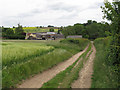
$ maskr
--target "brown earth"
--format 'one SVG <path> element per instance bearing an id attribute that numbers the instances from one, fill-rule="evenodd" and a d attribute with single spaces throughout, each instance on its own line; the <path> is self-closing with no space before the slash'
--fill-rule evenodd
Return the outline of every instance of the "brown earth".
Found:
<path id="1" fill-rule="evenodd" d="M 84 65 L 80 72 L 79 73 L 79 78 L 75 81 L 73 82 L 71 87 L 74 88 L 90 88 L 91 87 L 91 83 L 92 79 L 91 81 L 93 70 L 93 61 L 95 57 L 96 51 L 95 47 L 94 46 L 92 41 L 92 48 L 93 52 L 92 53 L 85 64 Z"/>
<path id="2" fill-rule="evenodd" d="M 65 61 L 60 63 L 56 66 L 55 66 L 52 68 L 48 70 L 44 71 L 44 72 L 34 76 L 35 77 L 32 77 L 26 80 L 20 85 L 18 85 L 18 88 L 39 88 L 45 83 L 51 79 L 57 75 L 55 74 L 57 74 L 64 70 L 75 62 L 80 56 L 81 55 L 87 50 L 88 46 L 84 49 L 84 50 L 71 57 L 71 58 Z"/>

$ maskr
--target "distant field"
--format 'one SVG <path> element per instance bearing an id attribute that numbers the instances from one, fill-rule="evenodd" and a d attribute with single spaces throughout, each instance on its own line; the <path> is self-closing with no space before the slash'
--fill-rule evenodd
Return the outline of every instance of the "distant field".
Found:
<path id="1" fill-rule="evenodd" d="M 34 27 L 23 27 L 25 33 L 32 33 L 45 32 L 49 32 L 49 29 L 51 28 L 47 27 L 40 28 Z M 55 27 L 54 30 L 54 32 L 58 32 L 58 28 Z M 15 28 L 11 28 L 14 30 L 15 30 Z"/>
<path id="2" fill-rule="evenodd" d="M 26 33 L 30 33 L 43 32 L 49 32 L 49 28 L 42 28 L 30 27 L 25 27 L 23 28 Z M 54 31 L 57 32 L 59 30 L 55 28 Z"/>

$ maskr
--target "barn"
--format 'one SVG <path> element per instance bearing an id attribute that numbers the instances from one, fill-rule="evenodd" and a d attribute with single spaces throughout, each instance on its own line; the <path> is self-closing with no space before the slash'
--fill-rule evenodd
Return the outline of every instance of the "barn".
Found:
<path id="1" fill-rule="evenodd" d="M 70 35 L 65 38 L 82 38 L 82 35 Z"/>
<path id="2" fill-rule="evenodd" d="M 26 33 L 26 38 L 24 39 L 31 40 L 50 40 L 48 39 L 52 40 L 55 40 L 57 38 L 63 38 L 65 37 L 61 34 L 57 34 L 54 32 L 41 32 L 39 33 Z"/>

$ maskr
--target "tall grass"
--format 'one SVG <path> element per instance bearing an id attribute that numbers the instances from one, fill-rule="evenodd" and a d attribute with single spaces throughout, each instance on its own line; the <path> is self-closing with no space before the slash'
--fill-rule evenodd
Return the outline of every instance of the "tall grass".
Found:
<path id="1" fill-rule="evenodd" d="M 92 84 L 91 88 L 117 88 L 118 84 L 118 76 L 116 72 L 114 72 L 113 67 L 114 66 L 110 66 L 107 64 L 108 60 L 106 58 L 107 53 L 108 55 L 107 49 L 111 38 L 109 37 L 105 38 L 99 38 L 94 41 L 94 42 L 96 49 L 96 56 L 94 62 L 94 69 Z"/>
<path id="2" fill-rule="evenodd" d="M 41 42 L 37 41 L 37 43 L 34 43 L 33 41 L 24 43 L 23 41 L 21 42 L 11 42 L 3 43 L 3 61 L 4 61 L 3 65 L 8 67 L 7 69 L 3 69 L 2 72 L 2 87 L 5 88 L 14 87 L 23 80 L 27 79 L 28 77 L 33 76 L 38 73 L 42 72 L 47 69 L 50 68 L 58 63 L 68 59 L 69 58 L 74 54 L 84 49 L 89 42 L 88 40 L 84 40 L 85 43 L 80 43 L 84 45 L 84 48 L 79 46 L 80 45 L 76 44 L 72 43 L 73 44 L 67 43 L 61 43 L 58 41 L 49 41 Z M 6 59 L 5 57 L 6 55 L 10 56 L 10 57 Z M 11 61 L 13 65 L 7 63 L 11 63 Z M 5 51 L 7 53 L 5 56 Z M 47 53 L 44 53 L 45 52 Z M 15 57 L 17 58 L 14 58 Z M 13 64 L 14 63 L 16 64 Z"/>
<path id="3" fill-rule="evenodd" d="M 41 55 L 51 51 L 54 50 L 54 47 L 50 46 L 46 46 L 45 44 L 41 44 L 37 43 L 36 44 L 30 43 L 13 43 L 3 42 L 2 45 L 2 64 L 3 64 L 2 68 L 7 68 L 14 64 L 18 64 L 24 62 L 25 62 L 31 58 L 33 58 Z"/>
<path id="4" fill-rule="evenodd" d="M 32 75 L 36 74 L 45 70 L 57 64 L 58 63 L 67 59 L 70 57 L 71 57 L 72 53 L 69 52 L 63 49 L 55 49 L 54 51 L 44 55 L 36 57 L 36 58 L 28 60 L 30 61 L 25 63 L 14 65 L 14 66 L 4 70 L 3 70 L 2 74 L 3 74 L 2 80 L 3 78 L 3 86 L 4 88 L 7 87 L 15 86 L 18 82 L 19 84 L 19 81 L 27 78 Z"/>

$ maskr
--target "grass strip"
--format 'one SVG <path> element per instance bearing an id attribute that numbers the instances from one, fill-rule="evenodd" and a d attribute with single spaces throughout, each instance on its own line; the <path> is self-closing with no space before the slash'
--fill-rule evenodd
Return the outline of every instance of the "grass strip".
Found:
<path id="1" fill-rule="evenodd" d="M 92 79 L 92 83 L 91 88 L 112 88 L 110 89 L 115 88 L 117 88 L 118 84 L 118 74 L 114 71 L 113 70 L 113 66 L 108 65 L 106 62 L 110 61 L 107 59 L 106 58 L 106 54 L 111 53 L 113 52 L 108 52 L 104 49 L 107 49 L 108 45 L 108 43 L 110 39 L 108 37 L 106 38 L 99 38 L 94 41 L 94 44 L 96 48 L 96 56 L 94 60 L 94 65 L 93 70 L 94 70 Z"/>
<path id="2" fill-rule="evenodd" d="M 71 88 L 71 85 L 73 81 L 78 79 L 79 75 L 79 71 L 83 68 L 84 64 L 85 59 L 86 61 L 86 57 L 87 53 L 91 50 L 91 44 L 90 44 L 86 52 L 82 54 L 84 55 L 80 56 L 82 57 L 82 59 L 74 69 L 73 67 L 73 69 L 64 79 L 64 80 L 60 86 L 60 88 Z"/>

